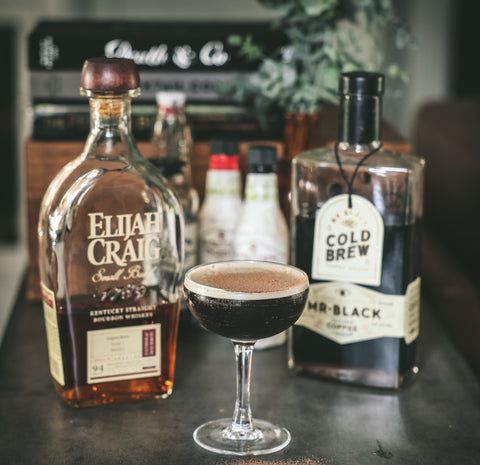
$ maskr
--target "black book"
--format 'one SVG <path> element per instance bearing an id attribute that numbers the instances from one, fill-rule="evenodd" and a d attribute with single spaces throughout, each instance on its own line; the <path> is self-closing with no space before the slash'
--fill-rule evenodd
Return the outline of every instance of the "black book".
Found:
<path id="1" fill-rule="evenodd" d="M 196 141 L 207 141 L 222 136 L 245 140 L 264 139 L 281 139 L 283 127 L 276 126 L 267 131 L 260 127 L 257 120 L 243 107 L 236 105 L 206 105 L 192 104 L 187 106 L 187 115 Z M 59 103 L 35 104 L 32 108 L 32 138 L 36 140 L 85 140 L 89 130 L 89 110 L 87 102 L 77 103 Z M 156 115 L 156 110 L 154 105 L 138 103 L 132 106 L 132 132 L 137 140 L 147 140 L 151 138 Z"/>
<path id="2" fill-rule="evenodd" d="M 190 102 L 215 102 L 224 103 L 232 100 L 221 89 L 235 76 L 246 77 L 259 66 L 259 60 L 251 60 L 244 56 L 237 47 L 231 45 L 230 40 L 233 36 L 251 37 L 253 42 L 260 45 L 265 54 L 271 55 L 285 42 L 281 32 L 272 32 L 268 23 L 224 22 L 138 22 L 72 21 L 52 22 L 46 21 L 38 24 L 29 37 L 29 67 L 31 74 L 31 94 L 34 102 L 50 102 L 54 100 L 77 99 L 78 95 L 80 70 L 86 58 L 94 56 L 133 58 L 139 67 L 142 86 L 142 100 L 152 101 L 157 90 L 181 90 L 186 92 Z"/>

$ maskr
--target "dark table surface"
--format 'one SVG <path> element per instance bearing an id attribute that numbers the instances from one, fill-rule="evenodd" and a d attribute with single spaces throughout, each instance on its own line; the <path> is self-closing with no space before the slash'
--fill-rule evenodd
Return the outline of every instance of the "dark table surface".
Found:
<path id="1" fill-rule="evenodd" d="M 252 404 L 254 416 L 271 420 L 288 428 L 292 434 L 292 443 L 285 451 L 259 458 L 234 458 L 206 453 L 193 443 L 192 432 L 201 422 L 231 415 L 234 399 L 234 374 L 233 351 L 228 341 L 200 330 L 183 333 L 180 337 L 175 391 L 170 399 L 85 409 L 73 409 L 63 404 L 54 391 L 48 371 L 46 342 L 40 304 L 29 303 L 20 297 L 15 308 L 0 351 L 0 465 L 115 464 L 203 465 L 212 464 L 284 464 L 365 465 L 376 464 L 461 465 L 480 464 L 480 384 L 428 312 L 423 313 L 423 368 L 416 382 L 398 393 L 384 392 L 293 376 L 287 371 L 284 348 L 258 352 L 254 355 Z"/>

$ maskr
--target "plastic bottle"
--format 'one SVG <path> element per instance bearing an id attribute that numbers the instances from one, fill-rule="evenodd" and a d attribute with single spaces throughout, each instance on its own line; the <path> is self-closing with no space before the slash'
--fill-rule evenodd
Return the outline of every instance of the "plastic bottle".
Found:
<path id="1" fill-rule="evenodd" d="M 234 258 L 234 251 L 233 242 L 241 207 L 241 177 L 239 167 L 238 142 L 218 140 L 212 143 L 206 181 L 206 193 L 204 202 L 199 215 L 200 225 L 200 263 L 229 260 Z"/>
<path id="2" fill-rule="evenodd" d="M 278 182 L 276 171 L 278 160 L 277 151 L 275 147 L 268 145 L 256 145 L 250 147 L 248 154 L 249 172 L 246 179 L 245 198 L 234 240 L 235 258 L 286 263 L 288 262 L 288 229 L 286 221 L 279 205 Z M 260 340 L 256 344 L 256 348 L 265 348 L 283 344 L 286 340 L 285 332 L 272 337 Z"/>

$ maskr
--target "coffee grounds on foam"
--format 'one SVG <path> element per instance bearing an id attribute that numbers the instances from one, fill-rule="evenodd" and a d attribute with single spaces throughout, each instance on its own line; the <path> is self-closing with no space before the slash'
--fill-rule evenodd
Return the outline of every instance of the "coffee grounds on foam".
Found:
<path id="1" fill-rule="evenodd" d="M 300 285 L 304 282 L 304 277 L 296 273 L 283 270 L 274 270 L 270 268 L 264 268 L 258 267 L 248 268 L 244 265 L 237 268 L 226 269 L 204 268 L 191 274 L 191 279 L 200 284 L 233 292 L 259 293 L 264 292 L 281 292 Z"/>

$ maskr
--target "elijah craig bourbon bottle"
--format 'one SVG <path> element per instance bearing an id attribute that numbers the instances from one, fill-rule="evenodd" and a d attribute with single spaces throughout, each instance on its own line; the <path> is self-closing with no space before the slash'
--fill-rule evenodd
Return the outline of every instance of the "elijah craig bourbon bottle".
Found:
<path id="1" fill-rule="evenodd" d="M 96 58 L 85 61 L 81 77 L 81 91 L 90 98 L 91 130 L 82 154 L 63 168 L 50 185 L 43 199 L 39 222 L 40 272 L 51 373 L 57 392 L 69 405 L 86 406 L 169 396 L 173 387 L 179 308 L 179 286 L 183 262 L 183 225 L 181 208 L 174 194 L 164 184 L 156 169 L 139 154 L 130 131 L 131 97 L 139 93 L 139 75 L 132 60 Z"/>
<path id="2" fill-rule="evenodd" d="M 419 231 L 422 209 L 424 161 L 418 157 L 383 150 L 380 140 L 381 100 L 384 90 L 384 78 L 381 74 L 362 72 L 342 73 L 339 84 L 340 103 L 339 139 L 335 147 L 304 152 L 294 159 L 292 178 L 292 263 L 307 272 L 311 281 L 308 301 L 303 314 L 291 331 L 288 364 L 301 372 L 358 384 L 395 389 L 416 372 L 416 353 L 419 330 L 420 283 L 419 270 Z"/>

